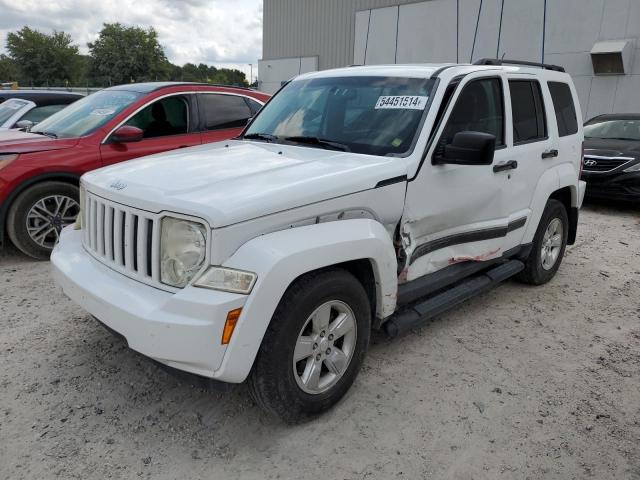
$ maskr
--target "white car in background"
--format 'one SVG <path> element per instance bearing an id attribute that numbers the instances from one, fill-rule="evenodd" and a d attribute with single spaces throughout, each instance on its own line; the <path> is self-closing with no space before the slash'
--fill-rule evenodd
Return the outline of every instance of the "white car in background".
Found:
<path id="1" fill-rule="evenodd" d="M 0 90 L 0 130 L 6 130 L 14 128 L 28 128 L 38 123 L 83 97 L 83 95 L 70 92 L 19 90 L 14 90 L 4 91 Z"/>

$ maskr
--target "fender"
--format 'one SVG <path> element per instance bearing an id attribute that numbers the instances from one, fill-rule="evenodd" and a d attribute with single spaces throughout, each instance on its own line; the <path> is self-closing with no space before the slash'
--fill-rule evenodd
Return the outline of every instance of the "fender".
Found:
<path id="1" fill-rule="evenodd" d="M 214 378 L 220 378 L 226 381 L 242 382 L 249 373 L 273 313 L 289 285 L 303 274 L 325 267 L 353 260 L 369 259 L 375 276 L 377 315 L 381 318 L 387 317 L 395 310 L 397 290 L 397 262 L 392 241 L 382 224 L 372 219 L 354 219 L 323 223 L 280 231 L 254 238 L 239 248 L 231 258 L 224 262 L 224 266 L 250 271 L 257 273 L 257 281 L 246 302 L 220 367 L 214 374 Z"/>
<path id="2" fill-rule="evenodd" d="M 559 184 L 558 189 L 569 187 L 571 194 L 571 207 L 577 208 L 581 208 L 582 199 L 580 196 L 578 185 L 578 177 L 579 173 L 575 170 L 574 165 L 569 163 L 565 163 L 555 167 L 557 168 Z"/>
<path id="3" fill-rule="evenodd" d="M 6 218 L 9 207 L 18 195 L 32 185 L 45 181 L 53 181 L 58 180 L 79 185 L 80 175 L 70 172 L 51 172 L 31 177 L 25 180 L 12 190 L 0 204 L 0 249 L 3 248 Z"/>
<path id="4" fill-rule="evenodd" d="M 544 209 L 549 198 L 554 191 L 558 190 L 559 186 L 559 182 L 557 168 L 552 168 L 545 171 L 538 181 L 533 197 L 533 201 L 531 205 L 531 211 L 524 235 L 521 243 L 526 244 L 532 242 L 542 216 Z"/>

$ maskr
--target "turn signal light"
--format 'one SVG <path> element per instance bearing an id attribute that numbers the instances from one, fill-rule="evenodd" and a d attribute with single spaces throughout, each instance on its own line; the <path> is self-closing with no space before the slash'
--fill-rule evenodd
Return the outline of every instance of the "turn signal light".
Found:
<path id="1" fill-rule="evenodd" d="M 228 312 L 222 335 L 221 344 L 225 345 L 229 343 L 233 334 L 236 325 L 242 310 L 242 308 L 238 308 Z"/>

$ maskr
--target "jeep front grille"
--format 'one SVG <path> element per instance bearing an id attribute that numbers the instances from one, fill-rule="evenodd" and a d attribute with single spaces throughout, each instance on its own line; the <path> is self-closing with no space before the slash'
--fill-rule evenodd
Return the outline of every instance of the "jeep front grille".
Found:
<path id="1" fill-rule="evenodd" d="M 602 173 L 611 171 L 627 163 L 634 159 L 627 157 L 609 157 L 599 156 L 585 155 L 583 162 L 583 171 Z"/>
<path id="2" fill-rule="evenodd" d="M 154 214 L 110 201 L 86 191 L 82 208 L 83 243 L 85 248 L 94 258 L 113 269 L 127 276 L 148 284 L 165 288 L 167 287 L 160 284 L 159 273 L 159 234 L 160 221 Z"/>

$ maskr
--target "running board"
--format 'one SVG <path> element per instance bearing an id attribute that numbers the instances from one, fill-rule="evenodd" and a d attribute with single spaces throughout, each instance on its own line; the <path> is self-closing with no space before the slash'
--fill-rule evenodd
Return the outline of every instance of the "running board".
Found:
<path id="1" fill-rule="evenodd" d="M 414 303 L 393 316 L 383 324 L 384 331 L 389 337 L 394 338 L 405 333 L 410 330 L 419 326 L 434 317 L 452 308 L 477 295 L 487 291 L 503 281 L 515 275 L 524 269 L 524 262 L 517 260 L 510 260 L 483 273 L 483 274 L 470 277 L 456 286 L 423 300 Z"/>

